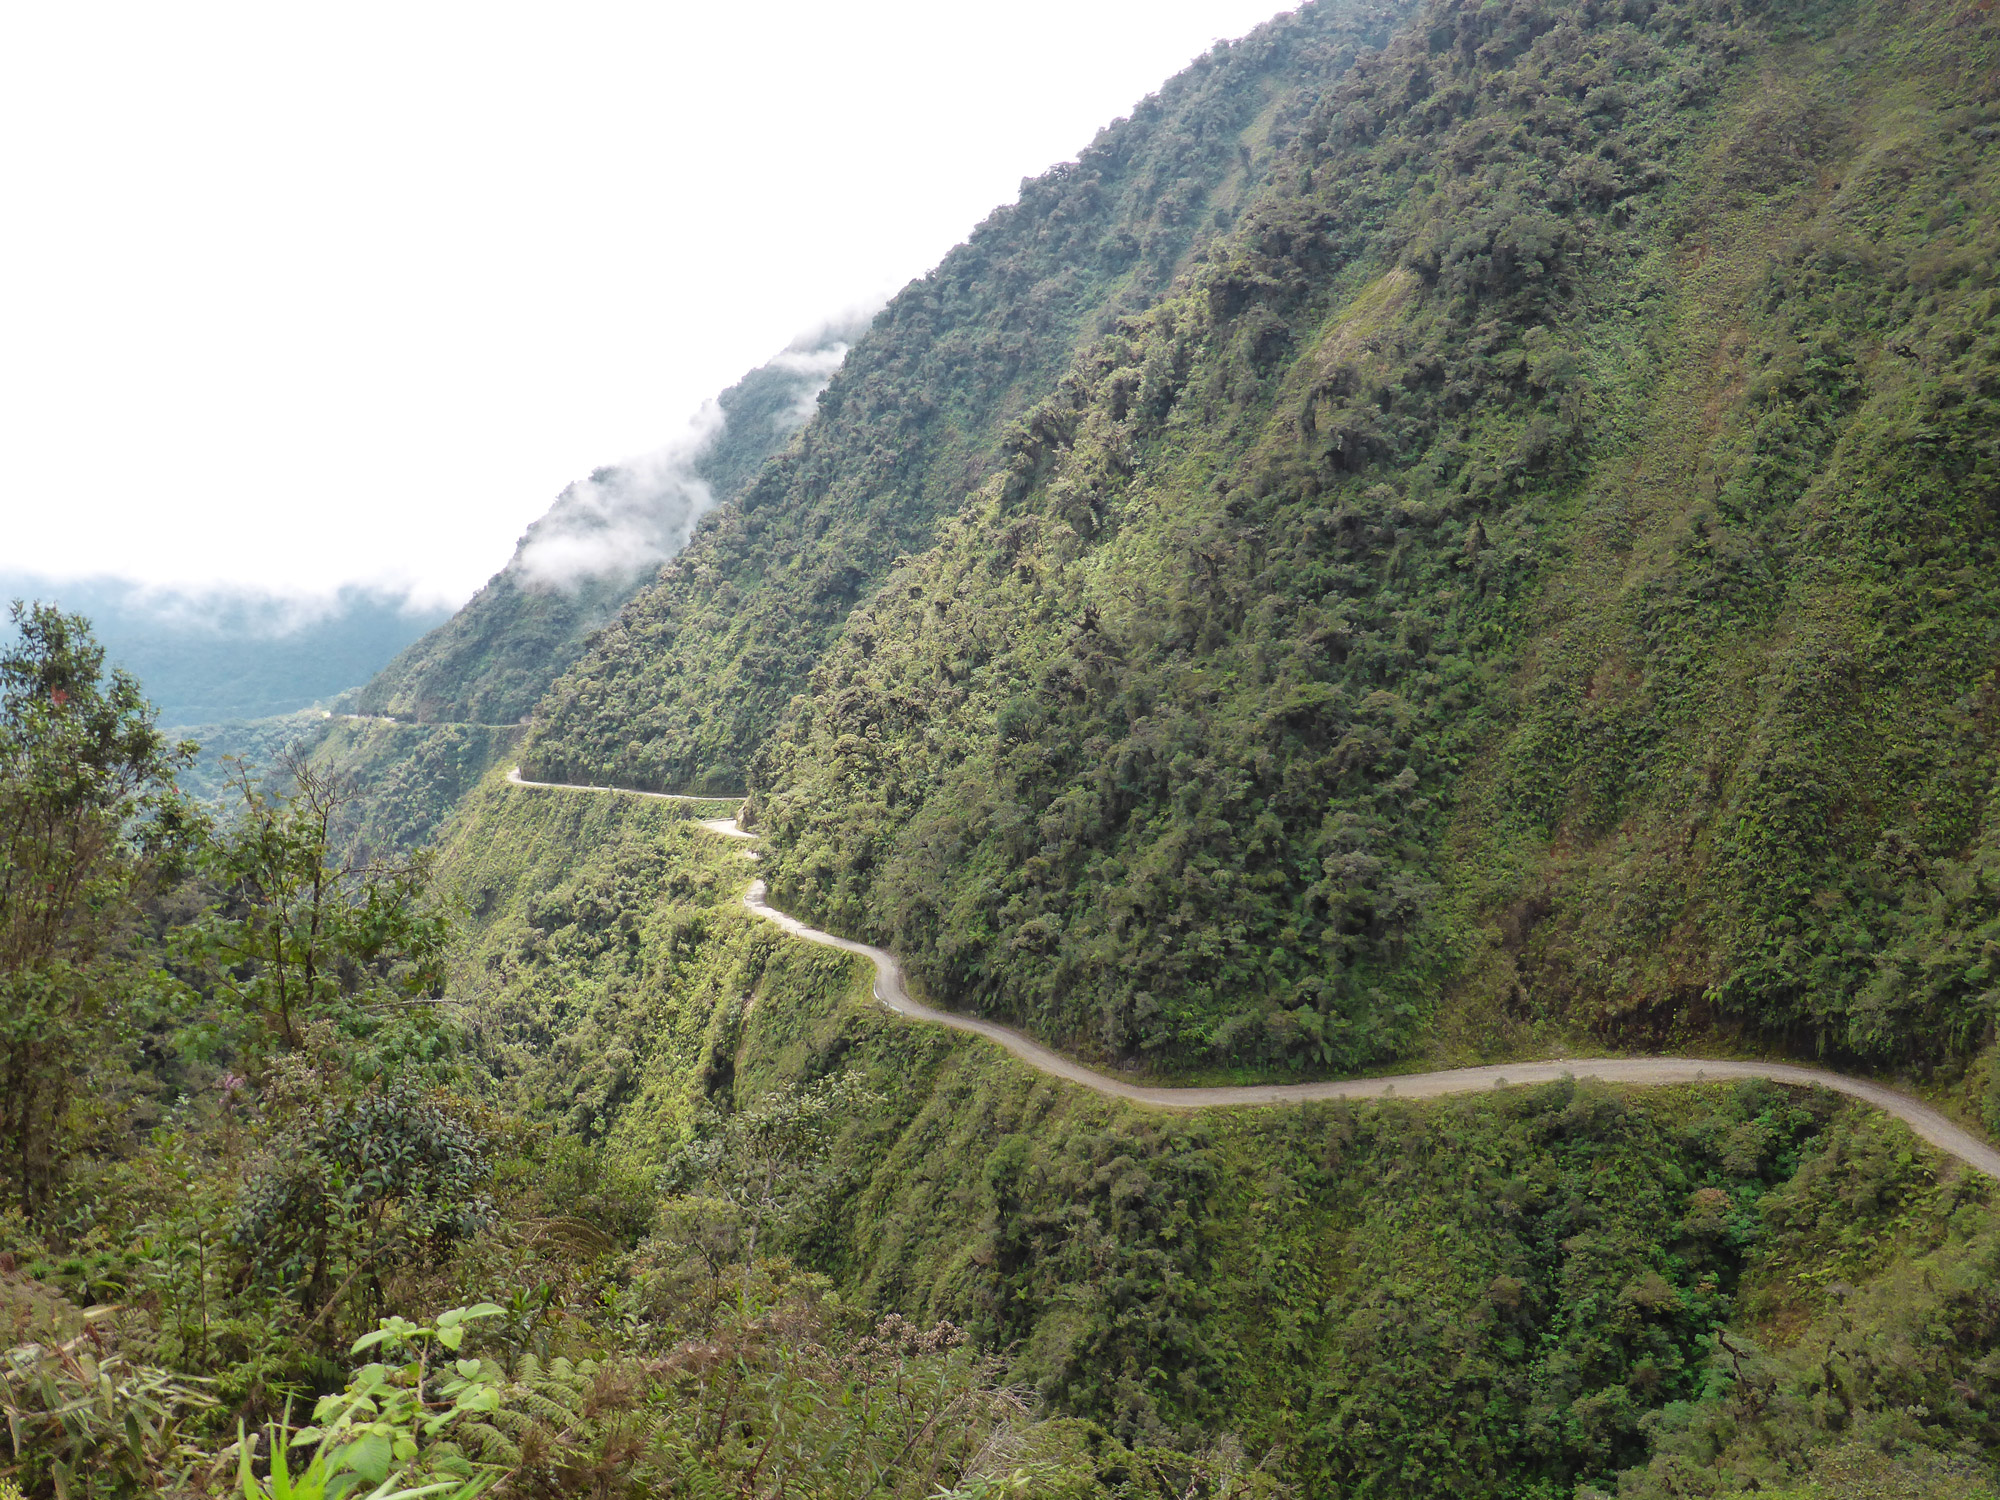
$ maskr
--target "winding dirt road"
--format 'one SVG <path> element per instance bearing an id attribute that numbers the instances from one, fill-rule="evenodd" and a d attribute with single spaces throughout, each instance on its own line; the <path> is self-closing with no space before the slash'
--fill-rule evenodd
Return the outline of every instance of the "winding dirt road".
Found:
<path id="1" fill-rule="evenodd" d="M 1426 1099 L 1576 1078 L 1628 1085 L 1664 1085 L 1760 1078 L 1793 1085 L 1816 1085 L 1862 1100 L 1900 1119 L 1929 1144 L 1990 1177 L 2000 1179 L 2000 1152 L 1913 1096 L 1873 1082 L 1825 1070 L 1784 1063 L 1667 1057 L 1570 1059 L 1485 1066 L 1399 1076 L 1308 1083 L 1209 1087 L 1159 1087 L 1131 1083 L 1093 1070 L 1050 1049 L 1012 1027 L 932 1008 L 910 995 L 899 960 L 883 949 L 814 929 L 767 903 L 765 881 L 754 879 L 742 900 L 751 911 L 805 941 L 863 955 L 875 966 L 874 995 L 886 1008 L 906 1017 L 985 1037 L 1037 1070 L 1107 1095 L 1154 1107 L 1181 1109 L 1277 1105 L 1316 1100 L 1385 1098 Z M 668 801 L 699 802 L 734 800 L 522 780 L 517 766 L 506 777 L 511 784 L 557 790 L 609 792 Z M 755 839 L 732 818 L 703 820 L 702 828 L 739 841 Z"/>

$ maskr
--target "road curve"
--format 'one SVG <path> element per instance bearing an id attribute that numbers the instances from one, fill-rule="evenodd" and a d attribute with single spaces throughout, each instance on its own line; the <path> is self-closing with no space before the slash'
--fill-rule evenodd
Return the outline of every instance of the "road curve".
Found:
<path id="1" fill-rule="evenodd" d="M 1751 1078 L 1822 1087 L 1859 1099 L 1899 1118 L 1929 1144 L 1990 1177 L 2000 1179 L 2000 1150 L 1966 1131 L 1917 1098 L 1884 1085 L 1822 1069 L 1784 1063 L 1667 1057 L 1571 1059 L 1483 1066 L 1407 1075 L 1307 1083 L 1204 1087 L 1163 1087 L 1138 1084 L 1100 1073 L 1054 1051 L 1013 1027 L 932 1008 L 910 995 L 899 960 L 884 949 L 814 929 L 767 903 L 765 881 L 754 879 L 742 900 L 749 910 L 806 941 L 862 955 L 874 964 L 874 998 L 896 1014 L 988 1038 L 1036 1070 L 1112 1097 L 1154 1107 L 1182 1109 L 1279 1105 L 1329 1099 L 1429 1099 L 1574 1078 L 1637 1086 L 1699 1083 Z M 516 767 L 506 778 L 515 785 L 577 791 L 626 791 L 620 788 L 523 781 Z M 733 818 L 702 821 L 707 830 L 734 839 L 754 839 Z M 732 800 L 626 790 L 627 795 L 686 802 Z"/>

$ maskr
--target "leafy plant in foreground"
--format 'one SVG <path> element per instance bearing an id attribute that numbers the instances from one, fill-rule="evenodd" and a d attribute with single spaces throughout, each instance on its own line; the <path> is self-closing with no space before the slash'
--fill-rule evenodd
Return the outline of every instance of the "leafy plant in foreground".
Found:
<path id="1" fill-rule="evenodd" d="M 82 1335 L 64 1340 L 19 1345 L 0 1353 L 0 1423 L 4 1424 L 8 1451 L 0 1464 L 0 1482 L 19 1483 L 31 1497 L 52 1494 L 68 1500 L 152 1495 L 186 1482 L 206 1457 L 185 1431 L 191 1416 L 216 1403 L 205 1391 L 168 1371 L 135 1363 L 108 1346 L 99 1331 L 87 1328 Z M 84 1317 L 98 1323 L 112 1310 L 98 1308 Z"/>
<path id="2" fill-rule="evenodd" d="M 416 1323 L 393 1315 L 353 1344 L 354 1355 L 376 1348 L 406 1357 L 397 1363 L 374 1361 L 355 1371 L 342 1392 L 319 1399 L 310 1425 L 288 1435 L 276 1423 L 270 1428 L 270 1480 L 261 1485 L 254 1473 L 251 1444 L 239 1433 L 239 1475 L 246 1500 L 340 1500 L 365 1493 L 368 1500 L 411 1500 L 432 1495 L 474 1496 L 488 1487 L 497 1474 L 474 1478 L 454 1447 L 440 1451 L 440 1442 L 464 1419 L 496 1410 L 505 1378 L 491 1363 L 457 1357 L 470 1323 L 501 1314 L 497 1305 L 485 1303 L 443 1311 L 432 1323 Z M 317 1447 L 306 1467 L 294 1477 L 290 1463 L 301 1446 Z"/>

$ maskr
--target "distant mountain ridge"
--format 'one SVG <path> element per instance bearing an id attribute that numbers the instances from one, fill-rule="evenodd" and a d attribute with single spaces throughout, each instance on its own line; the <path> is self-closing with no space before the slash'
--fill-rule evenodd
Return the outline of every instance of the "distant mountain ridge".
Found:
<path id="1" fill-rule="evenodd" d="M 0 600 L 43 600 L 88 617 L 111 660 L 136 674 L 166 726 L 188 726 L 272 717 L 295 712 L 366 683 L 413 640 L 451 616 L 448 608 L 411 606 L 405 597 L 390 591 L 352 585 L 323 600 L 238 587 L 162 587 L 106 576 L 60 579 L 24 572 L 0 572 Z"/>

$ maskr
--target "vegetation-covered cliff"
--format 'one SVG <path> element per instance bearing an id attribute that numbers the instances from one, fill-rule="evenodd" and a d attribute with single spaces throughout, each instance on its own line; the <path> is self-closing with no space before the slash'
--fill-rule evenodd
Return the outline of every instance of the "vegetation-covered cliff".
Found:
<path id="1" fill-rule="evenodd" d="M 1357 51 L 1386 41 L 1408 6 L 1370 3 L 1306 6 L 1199 60 L 1069 162 L 1023 184 L 1019 202 L 998 210 L 934 270 L 893 299 L 835 377 L 799 444 L 764 471 L 737 503 L 710 516 L 689 548 L 548 697 L 529 757 L 549 777 L 674 789 L 741 790 L 752 758 L 855 607 L 903 556 L 931 544 L 941 521 L 1006 461 L 1005 430 L 1056 383 L 1080 346 L 1159 298 L 1188 260 L 1242 213 L 1286 154 L 1304 118 Z"/>
<path id="2" fill-rule="evenodd" d="M 1626 1092 L 1573 1083 L 1434 1104 L 1337 1104 L 1176 1114 L 1122 1105 L 1037 1075 L 984 1042 L 895 1019 L 871 1002 L 864 962 L 790 939 L 743 909 L 741 848 L 696 827 L 706 809 L 584 792 L 512 789 L 495 779 L 475 793 L 442 861 L 471 914 L 458 982 L 477 1007 L 480 1066 L 508 1107 L 546 1118 L 630 1177 L 635 1222 L 655 1210 L 649 1184 L 678 1182 L 681 1142 L 713 1129 L 716 1107 L 742 1114 L 829 1077 L 861 1077 L 873 1092 L 834 1146 L 825 1190 L 783 1227 L 782 1246 L 857 1302 L 965 1327 L 1060 1418 L 1094 1425 L 1107 1443 L 1195 1454 L 1230 1443 L 1304 1496 L 1659 1496 L 1737 1493 L 1754 1480 L 1782 1494 L 1975 1497 L 1996 1440 L 1987 1403 L 2000 1336 L 2000 1230 L 1990 1184 L 1915 1147 L 1899 1124 L 1823 1096 L 1753 1084 Z M 627 1315 L 658 1318 L 686 1268 L 638 1293 Z M 732 1242 L 728 1206 L 708 1203 L 710 1244 Z"/>
<path id="3" fill-rule="evenodd" d="M 1992 1500 L 2000 1442 L 2000 1215 L 1994 1183 L 1859 1104 L 1765 1083 L 1622 1090 L 1575 1081 L 1453 1098 L 1171 1112 L 1111 1100 L 874 1005 L 862 960 L 793 939 L 746 907 L 743 846 L 697 826 L 724 806 L 507 782 L 517 745 L 535 777 L 703 793 L 742 788 L 777 904 L 897 951 L 932 999 L 1009 1018 L 1054 1044 L 1128 1070 L 1274 1077 L 1592 1048 L 1737 1050 L 1899 1074 L 1970 1127 L 1999 1134 L 2000 832 L 1994 714 L 2000 626 L 2000 24 L 1984 0 L 1414 0 L 1408 7 L 1312 4 L 1211 55 L 993 217 L 865 331 L 794 438 L 806 360 L 725 396 L 728 445 L 578 486 L 481 597 L 370 688 L 371 719 L 325 721 L 294 798 L 263 790 L 210 826 L 174 794 L 186 764 L 72 621 L 37 616 L 37 651 L 0 658 L 0 836 L 28 880 L 0 881 L 0 1315 L 19 1335 L 0 1355 L 0 1494 L 262 1494 L 290 1402 L 322 1424 L 297 1441 L 362 1484 L 492 1482 L 499 1500 L 572 1494 L 1230 1500 L 1290 1496 Z M 682 544 L 681 523 L 727 492 L 655 580 L 575 564 Z"/>

